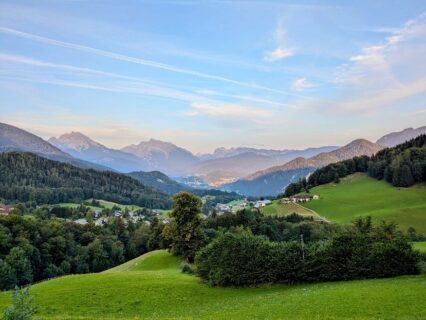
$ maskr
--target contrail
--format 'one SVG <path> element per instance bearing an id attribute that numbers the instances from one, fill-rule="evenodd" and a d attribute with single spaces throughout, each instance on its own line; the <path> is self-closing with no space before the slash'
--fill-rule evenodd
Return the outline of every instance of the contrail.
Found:
<path id="1" fill-rule="evenodd" d="M 160 69 L 178 73 L 185 74 L 207 79 L 230 83 L 241 86 L 278 93 L 288 95 L 294 95 L 291 93 L 255 84 L 239 81 L 224 77 L 177 67 L 150 60 L 139 58 L 137 58 L 121 54 L 82 45 L 53 39 L 5 27 L 0 26 L 0 32 L 35 41 L 51 45 L 73 49 L 90 53 L 101 56 L 107 57 L 116 60 L 128 62 Z"/>

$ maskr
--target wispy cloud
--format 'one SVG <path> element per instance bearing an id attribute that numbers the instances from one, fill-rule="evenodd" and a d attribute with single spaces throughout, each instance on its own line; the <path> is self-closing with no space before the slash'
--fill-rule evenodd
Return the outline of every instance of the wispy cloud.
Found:
<path id="1" fill-rule="evenodd" d="M 25 32 L 1 26 L 0 27 L 0 32 L 22 38 L 35 41 L 42 43 L 66 48 L 81 51 L 116 60 L 136 64 L 142 65 L 167 71 L 218 81 L 255 89 L 268 91 L 283 94 L 288 94 L 288 92 L 252 83 L 232 79 L 225 77 L 183 68 L 151 60 L 140 58 L 130 56 L 87 46 L 69 42 L 62 41 Z"/>
<path id="2" fill-rule="evenodd" d="M 294 55 L 297 50 L 293 47 L 288 47 L 286 42 L 286 31 L 280 22 L 275 30 L 273 36 L 276 46 L 275 50 L 270 51 L 266 51 L 264 55 L 264 60 L 268 62 L 272 62 L 280 60 Z"/>
<path id="3" fill-rule="evenodd" d="M 317 85 L 308 81 L 306 78 L 301 78 L 293 81 L 292 85 L 292 89 L 296 91 L 301 91 L 312 88 L 317 87 Z"/>
<path id="4" fill-rule="evenodd" d="M 336 78 L 336 83 L 341 90 L 340 94 L 341 98 L 333 101 L 328 101 L 331 110 L 359 112 L 373 112 L 377 110 L 392 106 L 405 99 L 417 96 L 426 92 L 426 65 L 424 61 L 426 54 L 426 13 L 422 13 L 417 19 L 407 21 L 403 26 L 392 31 L 390 35 L 381 42 L 361 49 L 360 53 L 350 57 L 347 63 L 339 67 Z"/>
<path id="5" fill-rule="evenodd" d="M 221 97 L 249 101 L 256 103 L 265 104 L 276 107 L 282 107 L 289 106 L 281 102 L 254 96 L 231 94 L 222 93 L 217 91 L 209 90 L 197 90 L 193 93 L 156 81 L 151 81 L 145 78 L 128 76 L 110 72 L 89 68 L 84 68 L 72 65 L 53 63 L 18 55 L 0 52 L 0 61 L 21 64 L 43 68 L 47 68 L 65 71 L 73 75 L 79 76 L 84 75 L 83 79 L 78 80 L 63 80 L 56 78 L 44 78 L 38 75 L 34 76 L 30 76 L 25 73 L 20 76 L 19 72 L 15 70 L 8 72 L 4 70 L 0 72 L 1 77 L 15 80 L 35 82 L 64 86 L 106 91 L 135 93 L 174 99 L 188 102 L 199 101 L 212 101 L 211 97 Z M 99 83 L 98 76 L 102 76 L 103 80 L 109 78 L 123 80 L 120 82 Z M 88 76 L 95 76 L 96 83 L 93 83 Z"/>

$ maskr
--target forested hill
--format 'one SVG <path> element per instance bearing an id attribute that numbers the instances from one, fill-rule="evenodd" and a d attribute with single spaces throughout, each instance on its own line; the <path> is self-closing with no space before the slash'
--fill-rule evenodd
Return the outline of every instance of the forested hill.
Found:
<path id="1" fill-rule="evenodd" d="M 380 180 L 383 179 L 397 187 L 408 187 L 414 184 L 426 181 L 426 135 L 423 134 L 415 138 L 391 148 L 387 148 L 380 151 L 370 157 L 364 156 L 338 162 L 326 166 L 315 171 L 308 179 L 304 179 L 296 183 L 290 184 L 285 191 L 285 196 L 290 196 L 307 190 L 316 186 L 332 182 L 339 182 L 339 179 L 356 172 L 366 172 L 372 177 Z"/>
<path id="2" fill-rule="evenodd" d="M 151 208 L 168 209 L 171 205 L 171 198 L 164 193 L 150 187 L 145 186 L 131 177 L 109 171 L 98 171 L 90 169 L 81 169 L 65 163 L 49 160 L 31 153 L 12 152 L 0 154 L 0 198 L 6 202 L 33 202 L 37 204 L 49 204 L 80 201 L 91 198 L 107 200 L 123 204 L 133 204 Z"/>

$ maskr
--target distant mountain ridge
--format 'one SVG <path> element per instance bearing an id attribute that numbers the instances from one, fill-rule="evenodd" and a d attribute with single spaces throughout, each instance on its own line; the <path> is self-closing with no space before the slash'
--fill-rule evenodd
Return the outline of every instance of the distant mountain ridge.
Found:
<path id="1" fill-rule="evenodd" d="M 57 138 L 53 137 L 47 141 L 53 145 L 77 158 L 87 161 L 106 166 L 120 172 L 128 172 L 140 170 L 149 170 L 148 163 L 132 154 L 109 148 L 93 140 L 80 132 L 73 132 L 69 133 L 65 133 Z"/>
<path id="2" fill-rule="evenodd" d="M 14 151 L 23 152 L 30 152 L 47 158 L 53 160 L 69 163 L 82 168 L 90 168 L 100 170 L 109 170 L 110 168 L 103 166 L 94 164 L 74 157 L 39 137 L 31 133 L 11 125 L 3 123 L 0 123 L 0 152 L 10 152 Z"/>
<path id="3" fill-rule="evenodd" d="M 410 128 L 408 128 L 398 132 L 393 132 L 385 135 L 379 139 L 378 139 L 376 143 L 387 147 L 393 147 L 404 142 L 412 139 L 422 134 L 426 134 L 426 126 L 424 126 L 416 129 Z"/>
<path id="4" fill-rule="evenodd" d="M 384 147 L 364 139 L 357 139 L 346 145 L 333 151 L 321 153 L 308 159 L 301 157 L 294 159 L 283 165 L 270 167 L 269 169 L 259 171 L 243 179 L 238 180 L 232 183 L 221 186 L 221 189 L 231 191 L 239 192 L 247 196 L 273 196 L 283 192 L 286 187 L 291 183 L 295 182 L 315 171 L 316 168 L 322 167 L 328 164 L 352 158 L 356 156 L 367 155 L 371 156 L 381 150 Z"/>
<path id="5" fill-rule="evenodd" d="M 275 166 L 262 171 L 257 172 L 247 177 L 246 180 L 252 180 L 269 173 L 280 171 L 292 170 L 296 169 L 312 167 L 320 167 L 335 162 L 352 158 L 356 156 L 365 155 L 369 156 L 376 153 L 384 147 L 364 139 L 358 139 L 340 148 L 330 152 L 321 153 L 313 157 L 307 159 L 302 157 L 297 158 L 281 166 Z"/>
<path id="6" fill-rule="evenodd" d="M 189 151 L 183 148 L 177 146 L 171 143 L 153 139 L 148 140 L 150 141 L 143 141 L 136 145 L 135 144 L 127 146 L 121 149 L 121 151 L 132 154 L 147 162 L 150 170 L 159 170 L 170 175 L 180 175 L 188 173 L 190 168 L 200 160 Z"/>
<path id="7" fill-rule="evenodd" d="M 273 150 L 246 148 L 242 148 L 220 149 L 221 156 L 208 160 L 203 161 L 195 165 L 192 170 L 195 175 L 202 176 L 206 182 L 212 185 L 219 186 L 247 176 L 255 172 L 269 168 L 280 164 L 285 163 L 298 157 L 310 157 L 325 152 L 336 150 L 339 147 L 333 146 L 327 146 L 316 148 L 310 148 L 302 150 Z"/>

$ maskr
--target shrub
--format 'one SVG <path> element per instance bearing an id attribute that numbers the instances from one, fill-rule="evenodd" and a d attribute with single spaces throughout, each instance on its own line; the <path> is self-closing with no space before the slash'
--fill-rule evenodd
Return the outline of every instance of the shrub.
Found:
<path id="1" fill-rule="evenodd" d="M 229 232 L 221 234 L 207 246 L 200 251 L 196 257 L 196 264 L 199 276 L 212 285 L 219 286 L 249 286 L 267 283 L 286 283 L 345 280 L 388 277 L 406 274 L 415 274 L 419 272 L 419 254 L 413 250 L 407 239 L 394 229 L 394 225 L 384 224 L 375 228 L 363 223 L 350 230 L 339 233 L 331 239 L 326 241 L 309 242 L 304 245 L 296 241 L 288 242 L 273 242 L 240 229 L 233 233 Z"/>
<path id="2" fill-rule="evenodd" d="M 12 305 L 6 309 L 3 319 L 6 320 L 30 320 L 34 319 L 34 315 L 36 312 L 37 307 L 33 303 L 33 299 L 30 295 L 29 291 L 29 287 L 21 290 L 17 288 L 14 290 L 12 299 L 13 299 Z"/>

